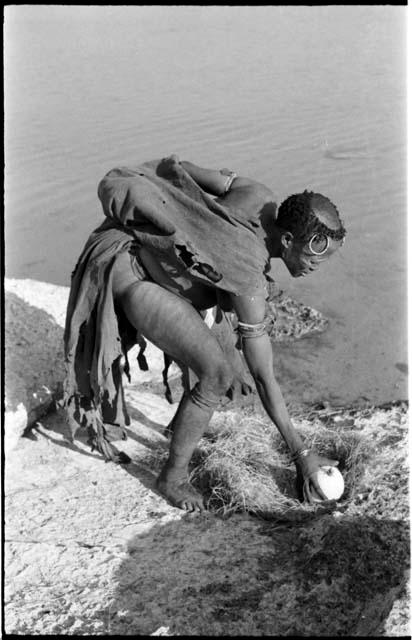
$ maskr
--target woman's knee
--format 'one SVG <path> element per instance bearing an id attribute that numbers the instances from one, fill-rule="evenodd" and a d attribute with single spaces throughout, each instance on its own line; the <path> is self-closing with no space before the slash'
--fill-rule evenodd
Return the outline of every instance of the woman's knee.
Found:
<path id="1" fill-rule="evenodd" d="M 202 388 L 210 390 L 213 393 L 219 396 L 225 395 L 233 382 L 234 374 L 232 368 L 224 356 L 212 362 L 210 362 L 200 377 L 200 383 Z"/>

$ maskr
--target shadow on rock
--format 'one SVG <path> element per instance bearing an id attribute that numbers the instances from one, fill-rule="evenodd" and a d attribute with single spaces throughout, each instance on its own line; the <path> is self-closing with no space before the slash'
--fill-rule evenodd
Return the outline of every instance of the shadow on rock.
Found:
<path id="1" fill-rule="evenodd" d="M 169 635 L 288 635 L 309 636 L 380 635 L 395 600 L 401 596 L 406 583 L 405 571 L 409 560 L 409 530 L 404 522 L 378 519 L 366 516 L 321 516 L 309 525 L 289 527 L 268 525 L 247 517 L 236 516 L 223 520 L 209 515 L 203 516 L 185 516 L 178 522 L 154 525 L 151 529 L 129 540 L 127 558 L 123 561 L 114 577 L 114 595 L 110 608 L 99 612 L 99 616 L 110 620 L 109 635 L 150 634 L 162 626 L 169 629 Z"/>
<path id="2" fill-rule="evenodd" d="M 46 412 L 56 397 L 60 396 L 62 389 L 61 382 L 64 378 L 63 329 L 50 314 L 39 308 L 32 306 L 14 293 L 6 292 L 5 299 L 5 332 L 6 410 L 14 411 L 21 402 L 25 406 L 28 416 L 28 426 Z"/>
<path id="3" fill-rule="evenodd" d="M 83 455 L 104 459 L 100 453 L 89 453 L 82 448 L 76 445 L 76 440 L 80 442 L 91 451 L 91 447 L 88 438 L 87 430 L 79 426 L 73 438 L 65 419 L 64 409 L 61 409 L 49 417 L 47 421 L 43 421 L 42 424 L 47 431 L 54 432 L 65 438 L 64 440 L 54 439 L 43 432 L 41 434 L 47 437 L 56 444 L 73 450 Z M 148 458 L 152 460 L 152 452 L 154 455 L 167 449 L 169 444 L 164 437 L 154 439 L 161 431 L 165 429 L 165 425 L 151 421 L 150 418 L 146 418 L 143 413 L 139 412 L 139 419 L 150 431 L 145 430 L 144 434 L 127 427 L 121 427 L 126 436 L 125 440 L 130 440 L 148 448 Z M 34 427 L 24 435 L 34 440 L 36 439 L 36 428 Z M 123 441 L 112 439 L 116 449 L 121 450 Z M 115 433 L 119 432 L 118 426 L 112 431 Z M 147 434 L 153 432 L 153 439 Z M 122 465 L 126 470 L 128 465 Z M 110 431 L 110 424 L 107 430 Z M 107 464 L 114 464 L 112 461 Z"/>
<path id="4" fill-rule="evenodd" d="M 165 425 L 161 423 L 153 421 L 151 418 L 135 407 L 128 406 L 128 412 L 131 419 L 140 422 L 144 425 L 158 432 L 162 432 L 165 428 Z M 127 435 L 132 438 L 136 438 L 136 434 L 126 428 Z"/>
<path id="5" fill-rule="evenodd" d="M 261 531 L 271 539 L 272 554 L 261 559 L 262 572 L 270 570 L 279 559 L 279 548 L 288 559 L 286 565 L 290 583 L 284 587 L 288 595 L 283 602 L 276 604 L 278 614 L 289 618 L 291 623 L 287 631 L 287 635 L 302 635 L 361 636 L 382 635 L 384 624 L 396 599 L 400 597 L 407 584 L 407 572 L 410 562 L 409 527 L 404 521 L 386 520 L 366 515 L 336 515 L 340 517 L 323 516 L 297 531 L 289 527 L 290 539 L 286 540 L 283 531 L 278 531 L 274 526 L 263 527 Z"/>

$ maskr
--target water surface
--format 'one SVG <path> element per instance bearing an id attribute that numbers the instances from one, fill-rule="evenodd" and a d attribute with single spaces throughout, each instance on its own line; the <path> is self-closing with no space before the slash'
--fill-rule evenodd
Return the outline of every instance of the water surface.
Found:
<path id="1" fill-rule="evenodd" d="M 279 200 L 306 187 L 326 194 L 338 205 L 349 233 L 344 248 L 319 273 L 293 281 L 279 261 L 273 261 L 273 275 L 287 292 L 330 317 L 329 329 L 321 338 L 305 340 L 289 348 L 275 348 L 276 368 L 287 398 L 352 402 L 364 397 L 375 403 L 406 397 L 406 123 L 405 40 L 406 8 L 393 6 L 257 7 L 179 6 L 113 7 L 18 5 L 5 8 L 6 275 L 69 285 L 71 272 L 89 232 L 102 220 L 96 189 L 101 176 L 116 165 L 134 164 L 173 153 L 206 167 L 229 167 L 239 174 L 253 177 L 271 186 Z"/>

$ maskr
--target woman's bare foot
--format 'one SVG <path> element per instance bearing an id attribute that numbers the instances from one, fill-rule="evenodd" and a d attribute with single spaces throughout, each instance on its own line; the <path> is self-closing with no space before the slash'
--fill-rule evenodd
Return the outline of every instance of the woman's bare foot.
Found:
<path id="1" fill-rule="evenodd" d="M 185 476 L 176 477 L 172 477 L 166 472 L 162 471 L 156 482 L 156 486 L 159 491 L 163 495 L 176 507 L 192 512 L 197 510 L 201 512 L 205 510 L 203 498 L 191 485 Z"/>

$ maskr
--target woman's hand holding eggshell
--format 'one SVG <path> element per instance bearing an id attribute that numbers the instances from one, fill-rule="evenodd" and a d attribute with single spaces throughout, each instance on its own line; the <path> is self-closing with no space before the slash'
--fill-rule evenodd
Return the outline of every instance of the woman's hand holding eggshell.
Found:
<path id="1" fill-rule="evenodd" d="M 318 485 L 327 500 L 338 500 L 343 495 L 344 489 L 344 480 L 342 475 L 336 467 L 328 466 L 322 466 L 310 477 L 314 486 Z M 311 488 L 312 499 L 316 502 L 321 502 L 324 498 L 317 492 L 315 488 Z"/>
<path id="2" fill-rule="evenodd" d="M 302 473 L 303 485 L 303 495 L 306 501 L 311 504 L 321 501 L 335 499 L 328 496 L 323 489 L 325 487 L 327 491 L 330 486 L 330 481 L 324 479 L 324 475 L 318 475 L 321 468 L 331 468 L 335 469 L 339 463 L 337 460 L 332 460 L 319 455 L 315 452 L 311 451 L 308 455 L 299 458 L 296 464 L 298 468 L 298 473 Z M 321 479 L 322 485 L 320 484 Z"/>

